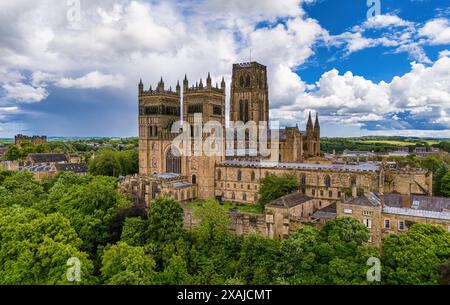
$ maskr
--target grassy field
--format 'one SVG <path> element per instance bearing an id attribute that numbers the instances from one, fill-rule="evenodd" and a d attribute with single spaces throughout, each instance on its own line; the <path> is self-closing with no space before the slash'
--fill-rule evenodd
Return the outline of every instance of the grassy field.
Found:
<path id="1" fill-rule="evenodd" d="M 357 141 L 361 143 L 380 144 L 386 144 L 390 145 L 403 146 L 414 145 L 419 142 L 425 143 L 425 142 L 429 144 L 430 145 L 438 144 L 439 142 L 440 141 L 428 140 L 423 140 L 416 142 L 404 141 L 384 140 L 360 140 L 362 141 Z"/>
<path id="2" fill-rule="evenodd" d="M 258 205 L 253 205 L 237 204 L 229 202 L 224 202 L 220 205 L 224 208 L 224 210 L 228 211 L 233 208 L 236 208 L 238 211 L 246 213 L 261 213 L 262 211 L 260 206 Z M 187 204 L 187 207 L 192 208 L 197 207 L 201 207 L 203 203 L 202 201 L 194 201 Z"/>

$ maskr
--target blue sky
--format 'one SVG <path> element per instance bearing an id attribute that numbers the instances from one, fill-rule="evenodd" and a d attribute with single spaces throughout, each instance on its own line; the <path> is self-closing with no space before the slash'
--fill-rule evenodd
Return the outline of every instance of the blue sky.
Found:
<path id="1" fill-rule="evenodd" d="M 368 19 L 366 0 L 337 1 L 333 0 L 239 0 L 139 1 L 117 0 L 81 1 L 70 7 L 64 1 L 48 0 L 19 0 L 0 4 L 0 113 L 0 137 L 10 137 L 17 133 L 57 136 L 137 136 L 137 84 L 141 76 L 147 89 L 163 76 L 167 86 L 173 86 L 187 74 L 192 84 L 210 72 L 215 83 L 224 76 L 229 85 L 232 63 L 248 61 L 251 47 L 252 58 L 268 66 L 271 110 L 271 119 L 280 121 L 281 125 L 304 126 L 308 111 L 320 113 L 323 136 L 402 135 L 437 137 L 450 137 L 450 7 L 447 0 L 381 0 L 380 14 Z"/>

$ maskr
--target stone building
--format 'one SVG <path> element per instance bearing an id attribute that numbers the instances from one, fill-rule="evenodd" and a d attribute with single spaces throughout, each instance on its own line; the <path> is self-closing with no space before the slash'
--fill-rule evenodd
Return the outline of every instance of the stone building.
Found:
<path id="1" fill-rule="evenodd" d="M 20 134 L 19 134 L 15 136 L 15 145 L 20 145 L 25 142 L 29 142 L 33 144 L 34 145 L 38 145 L 47 143 L 47 136 L 27 136 Z"/>
<path id="2" fill-rule="evenodd" d="M 337 204 L 337 217 L 354 217 L 367 226 L 370 232 L 370 237 L 369 242 L 379 245 L 382 238 L 392 233 L 405 232 L 413 223 L 428 223 L 443 226 L 445 230 L 450 231 L 450 198 L 445 198 L 429 196 L 413 195 L 394 193 L 380 194 L 371 193 L 356 197 Z"/>
<path id="3" fill-rule="evenodd" d="M 302 134 L 296 126 L 276 131 L 280 136 L 276 139 L 274 130 L 268 130 L 267 137 L 271 147 L 279 147 L 279 153 L 273 154 L 267 158 L 257 153 L 251 157 L 249 152 L 243 156 L 237 157 L 234 150 L 231 156 L 226 154 L 225 149 L 226 145 L 224 137 L 219 144 L 222 150 L 220 154 L 207 156 L 195 143 L 193 137 L 191 143 L 184 144 L 192 147 L 192 154 L 188 156 L 180 154 L 180 149 L 171 144 L 180 133 L 172 133 L 173 123 L 182 119 L 191 125 L 191 136 L 201 135 L 202 141 L 209 137 L 211 133 L 203 132 L 203 128 L 207 122 L 214 121 L 220 123 L 225 135 L 225 105 L 226 85 L 223 77 L 220 84 L 213 85 L 211 76 L 208 72 L 205 85 L 202 80 L 191 86 L 186 75 L 183 84 L 183 89 L 178 82 L 174 90 L 166 89 L 162 77 L 155 90 L 151 87 L 146 91 L 142 79 L 138 85 L 139 101 L 139 174 L 144 175 L 155 175 L 163 173 L 175 173 L 186 177 L 186 181 L 198 187 L 197 197 L 201 199 L 208 199 L 216 196 L 215 183 L 216 168 L 222 161 L 235 159 L 244 160 L 287 162 L 300 162 L 309 157 L 320 155 L 320 128 L 317 115 L 314 127 L 310 115 L 306 135 Z M 230 122 L 235 123 L 242 123 L 253 122 L 267 126 L 269 119 L 269 108 L 267 74 L 266 67 L 256 62 L 233 65 L 233 73 L 231 91 Z M 250 137 L 247 133 L 245 141 L 247 152 L 249 147 Z M 197 115 L 201 115 L 201 122 L 195 122 Z M 250 198 L 243 202 L 254 202 Z"/>
<path id="4" fill-rule="evenodd" d="M 265 212 L 261 214 L 242 213 L 235 211 L 231 213 L 232 230 L 238 235 L 257 232 L 270 237 L 284 237 L 304 222 L 322 223 L 343 213 L 336 206 L 347 198 L 358 198 L 372 193 L 432 196 L 432 174 L 422 169 L 400 169 L 384 162 L 335 163 L 330 159 L 321 157 L 319 116 L 316 112 L 314 124 L 311 112 L 308 117 L 305 131 L 300 131 L 298 126 L 279 129 L 269 129 L 269 96 L 267 68 L 263 65 L 253 62 L 233 65 L 232 70 L 229 122 L 225 122 L 226 85 L 224 79 L 214 85 L 209 72 L 205 84 L 202 79 L 191 86 L 186 75 L 181 86 L 178 82 L 174 90 L 166 88 L 162 77 L 155 89 L 145 89 L 142 80 L 138 84 L 139 106 L 139 175 L 122 177 L 119 184 L 121 191 L 129 195 L 134 202 L 148 205 L 152 199 L 162 195 L 170 196 L 181 202 L 197 199 L 205 200 L 213 198 L 217 200 L 251 205 L 257 203 L 262 178 L 269 174 L 291 174 L 297 177 L 300 186 L 297 192 L 268 205 Z M 253 134 L 245 127 L 243 143 L 235 139 L 222 139 L 217 145 L 219 154 L 207 155 L 194 139 L 197 135 L 203 142 L 215 132 L 227 133 L 229 129 L 225 125 L 234 127 L 240 124 L 244 126 L 255 123 L 268 132 Z M 375 205 L 376 197 L 364 197 L 349 203 L 357 207 Z M 260 143 L 267 137 L 267 145 L 270 155 L 263 155 L 258 144 L 255 150 L 251 143 Z M 172 133 L 173 123 L 182 120 L 190 125 L 190 130 L 177 129 Z M 191 136 L 187 142 L 177 146 L 173 145 L 179 134 L 186 133 Z M 189 211 L 185 209 L 185 226 L 190 227 L 196 223 Z M 212 121 L 219 123 L 217 130 L 205 128 Z M 179 154 L 188 148 L 192 148 L 191 155 Z M 372 210 L 372 218 L 382 213 Z M 373 235 L 373 239 L 376 243 L 381 235 Z"/>

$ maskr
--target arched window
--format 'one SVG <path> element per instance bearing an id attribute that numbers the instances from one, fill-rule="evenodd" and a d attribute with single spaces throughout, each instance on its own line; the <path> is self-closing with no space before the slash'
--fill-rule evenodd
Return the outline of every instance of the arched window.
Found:
<path id="1" fill-rule="evenodd" d="M 242 180 L 242 174 L 241 170 L 238 170 L 237 175 L 237 180 L 240 181 Z"/>
<path id="2" fill-rule="evenodd" d="M 244 87 L 244 85 L 245 85 L 243 76 L 240 76 L 240 87 Z"/>
<path id="3" fill-rule="evenodd" d="M 192 175 L 192 184 L 197 184 L 197 180 L 196 182 L 197 178 L 196 175 Z"/>
<path id="4" fill-rule="evenodd" d="M 351 179 L 351 186 L 356 186 L 357 182 L 357 177 L 356 176 L 352 176 Z"/>
<path id="5" fill-rule="evenodd" d="M 185 199 L 184 196 L 184 191 L 181 191 L 181 200 L 183 201 Z"/>
<path id="6" fill-rule="evenodd" d="M 251 173 L 251 181 L 255 181 L 255 173 L 253 170 Z"/>
<path id="7" fill-rule="evenodd" d="M 247 200 L 247 196 L 245 192 L 243 195 L 243 201 L 246 201 Z"/>
<path id="8" fill-rule="evenodd" d="M 235 200 L 235 194 L 236 193 L 232 192 L 232 197 L 231 195 L 232 200 Z"/>
<path id="9" fill-rule="evenodd" d="M 221 172 L 220 168 L 217 172 L 217 179 L 220 180 L 221 180 Z"/>
<path id="10" fill-rule="evenodd" d="M 172 152 L 172 148 L 170 148 L 167 153 L 166 158 L 166 172 L 169 173 L 176 173 L 181 174 L 181 157 L 179 156 L 175 156 Z"/>
<path id="11" fill-rule="evenodd" d="M 329 197 L 332 198 L 333 197 L 333 193 L 330 189 L 329 193 Z"/>
<path id="12" fill-rule="evenodd" d="M 246 87 L 250 87 L 250 75 L 247 75 L 245 85 Z"/>
<path id="13" fill-rule="evenodd" d="M 156 126 L 154 126 L 154 136 L 157 136 L 158 131 L 158 127 Z"/>
<path id="14" fill-rule="evenodd" d="M 244 120 L 244 104 L 242 100 L 240 100 L 239 103 L 239 120 L 242 121 Z"/>
<path id="15" fill-rule="evenodd" d="M 325 186 L 327 187 L 331 187 L 331 179 L 329 175 L 328 175 L 326 176 L 325 177 Z"/>
<path id="16" fill-rule="evenodd" d="M 306 175 L 304 174 L 302 174 L 300 181 L 301 179 L 301 185 L 304 186 L 306 185 Z"/>
<path id="17" fill-rule="evenodd" d="M 312 196 L 315 196 L 315 191 L 316 190 L 312 189 Z"/>
<path id="18" fill-rule="evenodd" d="M 244 111 L 244 116 L 243 120 L 245 124 L 246 123 L 249 121 L 249 107 L 248 100 L 245 100 Z"/>

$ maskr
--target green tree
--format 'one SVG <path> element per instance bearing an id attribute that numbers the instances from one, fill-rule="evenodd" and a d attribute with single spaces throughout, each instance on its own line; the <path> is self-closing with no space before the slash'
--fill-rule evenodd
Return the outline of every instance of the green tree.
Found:
<path id="1" fill-rule="evenodd" d="M 443 196 L 447 197 L 450 197 L 450 172 L 448 172 L 442 177 L 441 182 L 440 192 Z"/>
<path id="2" fill-rule="evenodd" d="M 159 197 L 152 201 L 148 215 L 148 235 L 150 239 L 158 243 L 172 242 L 175 241 L 184 234 L 183 223 L 183 210 L 179 204 L 174 199 L 166 197 Z"/>
<path id="3" fill-rule="evenodd" d="M 382 241 L 382 275 L 383 281 L 387 284 L 407 284 L 411 285 L 428 284 L 438 284 L 441 276 L 440 271 L 440 267 L 450 259 L 450 233 L 445 231 L 441 226 L 426 224 L 415 224 L 404 234 L 394 234 L 387 237 Z"/>
<path id="4" fill-rule="evenodd" d="M 198 223 L 192 232 L 193 244 L 190 254 L 190 262 L 191 274 L 194 274 L 194 282 L 198 284 L 223 284 L 226 279 L 233 277 L 236 269 L 236 263 L 239 255 L 240 247 L 240 240 L 232 235 L 229 230 L 229 225 L 230 219 L 227 211 L 214 200 L 206 201 L 202 206 L 194 208 L 193 214 Z"/>
<path id="5" fill-rule="evenodd" d="M 13 207 L 0 209 L 0 267 L 0 284 L 38 285 L 47 284 L 51 285 L 60 284 L 71 284 L 67 278 L 67 260 L 72 257 L 79 258 L 81 265 L 81 284 L 87 284 L 94 283 L 92 262 L 88 259 L 88 255 L 80 251 L 81 241 L 67 219 L 58 213 L 45 215 L 31 208 Z"/>
<path id="6" fill-rule="evenodd" d="M 70 220 L 71 224 L 77 231 L 80 237 L 83 241 L 83 249 L 94 255 L 97 246 L 107 244 L 111 239 L 111 234 L 110 229 L 113 221 L 119 209 L 130 207 L 130 203 L 116 189 L 116 179 L 109 177 L 98 176 L 80 184 L 68 185 L 63 182 L 66 179 L 70 181 L 73 176 L 63 176 L 62 181 L 58 180 L 50 193 L 47 205 L 52 206 Z"/>
<path id="7" fill-rule="evenodd" d="M 442 164 L 433 176 L 433 195 L 436 196 L 442 196 L 441 190 L 442 184 L 442 180 L 444 176 L 448 173 L 448 167 L 446 164 Z"/>
<path id="8" fill-rule="evenodd" d="M 147 220 L 139 217 L 127 217 L 124 223 L 121 236 L 121 241 L 125 242 L 132 246 L 143 246 L 146 244 L 148 232 L 147 233 L 148 225 Z"/>
<path id="9" fill-rule="evenodd" d="M 429 170 L 433 172 L 433 174 L 441 167 L 443 162 L 441 161 L 437 158 L 433 156 L 428 156 L 423 159 L 420 162 L 421 167 L 422 167 Z"/>
<path id="10" fill-rule="evenodd" d="M 261 180 L 260 195 L 259 204 L 264 207 L 267 204 L 274 200 L 298 190 L 299 186 L 297 179 L 294 175 L 287 174 L 279 175 L 270 174 Z"/>
<path id="11" fill-rule="evenodd" d="M 45 198 L 44 188 L 34 179 L 33 173 L 26 171 L 21 171 L 19 172 L 15 172 L 4 179 L 2 185 L 4 189 L 4 194 L 0 198 L 0 206 L 9 206 L 18 205 L 22 206 L 29 207 Z"/>
<path id="12" fill-rule="evenodd" d="M 279 240 L 269 239 L 258 235 L 252 234 L 248 236 L 245 236 L 242 243 L 242 247 L 238 264 L 238 276 L 246 281 L 247 284 L 257 285 L 266 284 L 271 284 L 275 282 L 275 275 L 276 265 L 281 256 L 280 248 L 280 244 Z"/>
<path id="13" fill-rule="evenodd" d="M 191 284 L 191 277 L 188 271 L 187 263 L 185 259 L 178 255 L 172 255 L 167 265 L 164 270 L 160 275 L 160 284 L 167 285 L 187 285 Z"/>
<path id="14" fill-rule="evenodd" d="M 114 285 L 151 285 L 157 283 L 155 268 L 155 262 L 152 257 L 146 254 L 143 247 L 133 247 L 124 242 L 118 242 L 118 243 L 107 248 L 104 252 L 102 258 L 102 263 L 101 272 L 102 278 L 105 284 Z"/>
<path id="15" fill-rule="evenodd" d="M 6 178 L 13 176 L 14 172 L 15 171 L 4 170 L 0 170 L 0 185 L 2 185 Z"/>
<path id="16" fill-rule="evenodd" d="M 122 172 L 122 166 L 120 161 L 116 154 L 113 151 L 107 150 L 98 155 L 90 161 L 89 166 L 89 172 L 94 175 L 98 175 L 118 177 Z"/>

